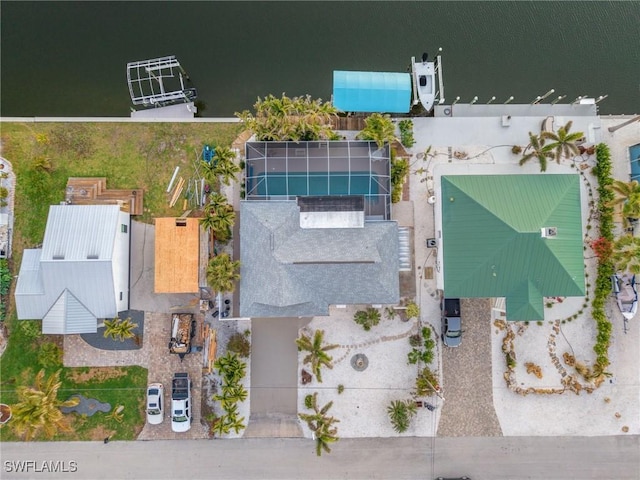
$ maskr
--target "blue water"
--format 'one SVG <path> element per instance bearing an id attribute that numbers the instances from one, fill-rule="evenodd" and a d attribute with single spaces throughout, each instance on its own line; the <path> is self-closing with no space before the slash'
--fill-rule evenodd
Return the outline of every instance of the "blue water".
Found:
<path id="1" fill-rule="evenodd" d="M 631 180 L 636 180 L 640 181 L 640 144 L 636 144 L 636 145 L 629 147 L 630 158 L 631 168 Z"/>

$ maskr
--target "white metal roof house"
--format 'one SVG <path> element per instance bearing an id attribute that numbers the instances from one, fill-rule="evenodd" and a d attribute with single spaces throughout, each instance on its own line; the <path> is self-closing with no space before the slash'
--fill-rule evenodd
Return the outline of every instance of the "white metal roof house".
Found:
<path id="1" fill-rule="evenodd" d="M 99 319 L 113 318 L 120 312 L 128 309 L 129 275 L 130 215 L 117 205 L 55 205 L 50 207 L 43 244 L 40 249 L 25 249 L 15 293 L 18 320 L 41 319 L 43 334 L 75 334 L 96 332 Z"/>

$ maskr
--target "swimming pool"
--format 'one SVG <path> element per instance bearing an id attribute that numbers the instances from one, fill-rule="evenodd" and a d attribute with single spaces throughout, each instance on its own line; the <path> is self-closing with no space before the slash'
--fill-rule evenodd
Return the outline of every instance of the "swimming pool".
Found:
<path id="1" fill-rule="evenodd" d="M 636 144 L 636 145 L 629 147 L 630 160 L 631 168 L 631 180 L 636 180 L 640 182 L 640 144 Z"/>

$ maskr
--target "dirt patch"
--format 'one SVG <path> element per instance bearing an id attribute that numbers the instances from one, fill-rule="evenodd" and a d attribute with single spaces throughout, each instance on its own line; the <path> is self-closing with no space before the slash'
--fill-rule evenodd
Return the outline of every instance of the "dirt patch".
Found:
<path id="1" fill-rule="evenodd" d="M 88 432 L 88 436 L 89 440 L 97 441 L 98 440 L 102 440 L 105 438 L 113 436 L 117 432 L 114 430 L 106 428 L 101 424 Z"/>
<path id="2" fill-rule="evenodd" d="M 82 371 L 74 369 L 68 373 L 67 378 L 76 383 L 81 384 L 93 380 L 104 381 L 108 379 L 121 377 L 127 375 L 126 371 L 119 367 L 91 367 L 86 371 Z"/>

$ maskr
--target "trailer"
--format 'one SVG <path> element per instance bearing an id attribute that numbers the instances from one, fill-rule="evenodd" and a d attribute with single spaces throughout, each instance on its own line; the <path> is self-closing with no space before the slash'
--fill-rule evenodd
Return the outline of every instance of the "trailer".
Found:
<path id="1" fill-rule="evenodd" d="M 169 344 L 169 349 L 170 353 L 179 355 L 181 359 L 187 354 L 191 352 L 192 340 L 196 332 L 196 322 L 192 314 L 182 313 L 172 314 L 171 337 Z"/>

